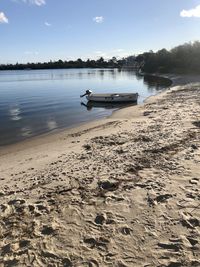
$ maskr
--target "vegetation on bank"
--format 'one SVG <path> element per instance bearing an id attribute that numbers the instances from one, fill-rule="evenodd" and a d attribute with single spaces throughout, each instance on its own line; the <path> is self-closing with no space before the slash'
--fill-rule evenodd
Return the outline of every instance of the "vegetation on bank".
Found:
<path id="1" fill-rule="evenodd" d="M 14 64 L 1 64 L 0 66 L 0 70 L 16 70 L 35 69 L 55 69 L 74 68 L 119 68 L 121 64 L 120 60 L 118 60 L 114 57 L 106 62 L 102 57 L 97 60 L 91 60 L 89 59 L 85 61 L 81 59 L 80 58 L 74 61 L 73 60 L 67 61 L 60 60 L 56 61 L 52 61 L 41 63 L 36 63 L 18 64 L 20 63 Z"/>
<path id="2" fill-rule="evenodd" d="M 149 73 L 156 73 L 154 72 L 163 73 L 170 73 L 168 72 L 175 73 L 200 73 L 200 42 L 198 41 L 191 43 L 186 43 L 182 45 L 176 47 L 168 51 L 165 49 L 160 50 L 154 53 L 153 51 L 147 52 L 137 56 L 135 60 L 144 72 Z"/>
<path id="3" fill-rule="evenodd" d="M 141 54 L 137 56 L 130 56 L 125 58 L 119 59 L 113 57 L 112 59 L 106 60 L 102 57 L 97 60 L 91 60 L 89 59 L 85 61 L 81 59 L 66 61 L 61 60 L 55 61 L 51 61 L 42 63 L 12 64 L 0 64 L 0 70 L 13 70 L 36 69 L 49 69 L 72 68 L 131 68 L 139 70 L 148 73 L 200 73 L 200 41 L 196 41 L 192 43 L 186 43 L 182 45 L 176 47 L 170 50 L 162 49 L 156 52 L 151 51 Z"/>

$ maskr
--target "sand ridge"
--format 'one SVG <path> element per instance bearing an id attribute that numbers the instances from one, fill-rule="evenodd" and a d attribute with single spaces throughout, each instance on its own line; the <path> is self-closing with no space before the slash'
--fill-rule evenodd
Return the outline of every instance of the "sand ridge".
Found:
<path id="1" fill-rule="evenodd" d="M 60 134 L 58 140 L 53 139 L 29 148 L 21 148 L 17 151 L 2 155 L 0 159 L 1 180 L 0 201 L 0 266 L 83 266 L 94 267 L 109 266 L 124 267 L 128 266 L 159 267 L 200 266 L 200 177 L 199 173 L 200 159 L 200 85 L 196 83 L 172 88 L 157 96 L 150 98 L 147 103 L 141 106 L 125 109 L 115 113 L 112 117 L 95 123 L 70 133 L 66 132 Z"/>

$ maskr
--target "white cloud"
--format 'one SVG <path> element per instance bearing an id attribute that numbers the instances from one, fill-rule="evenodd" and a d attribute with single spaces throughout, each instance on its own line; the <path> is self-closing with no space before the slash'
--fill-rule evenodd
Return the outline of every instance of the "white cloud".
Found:
<path id="1" fill-rule="evenodd" d="M 101 57 L 103 57 L 105 59 L 109 59 L 113 57 L 115 57 L 120 58 L 129 56 L 132 53 L 124 50 L 125 49 L 117 48 L 119 49 L 115 49 L 108 51 L 94 51 L 93 54 L 87 56 L 86 58 L 93 58 L 97 59 Z"/>
<path id="2" fill-rule="evenodd" d="M 0 23 L 8 23 L 8 19 L 3 12 L 0 12 Z"/>
<path id="3" fill-rule="evenodd" d="M 98 17 L 94 17 L 93 20 L 94 21 L 97 23 L 103 23 L 104 19 L 104 17 L 102 16 L 96 16 Z"/>
<path id="4" fill-rule="evenodd" d="M 41 6 L 46 4 L 46 0 L 21 0 L 25 3 L 26 3 L 34 5 Z"/>
<path id="5" fill-rule="evenodd" d="M 32 4 L 35 4 L 39 6 L 47 4 L 46 3 L 46 1 L 44 0 L 32 0 L 30 1 L 34 3 Z"/>
<path id="6" fill-rule="evenodd" d="M 183 17 L 200 17 L 200 5 L 196 6 L 195 8 L 187 10 L 183 10 L 180 12 L 180 16 Z"/>
<path id="7" fill-rule="evenodd" d="M 50 23 L 46 22 L 45 21 L 45 25 L 48 27 L 52 26 L 51 25 Z"/>

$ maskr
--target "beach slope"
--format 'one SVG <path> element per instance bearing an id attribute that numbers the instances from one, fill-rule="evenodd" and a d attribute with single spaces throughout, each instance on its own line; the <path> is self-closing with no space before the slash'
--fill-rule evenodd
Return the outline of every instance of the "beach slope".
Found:
<path id="1" fill-rule="evenodd" d="M 200 266 L 200 130 L 200 84 L 195 83 L 186 85 L 174 87 L 156 96 L 150 98 L 144 105 L 123 109 L 116 112 L 109 118 L 91 123 L 72 130 L 30 141 L 2 149 L 0 153 L 0 177 L 1 181 L 0 192 L 0 266 L 86 266 L 90 267 L 105 266 L 121 267 L 136 266 L 156 267 Z"/>

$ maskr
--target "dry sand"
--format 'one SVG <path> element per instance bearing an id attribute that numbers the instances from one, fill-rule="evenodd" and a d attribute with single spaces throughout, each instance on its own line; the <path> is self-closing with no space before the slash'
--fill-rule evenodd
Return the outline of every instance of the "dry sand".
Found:
<path id="1" fill-rule="evenodd" d="M 124 109 L 116 112 L 109 118 L 91 123 L 72 130 L 23 142 L 17 145 L 0 150 L 0 178 L 1 182 L 0 197 L 0 266 L 48 266 L 101 267 L 105 266 L 122 267 L 128 266 L 159 267 L 200 266 L 200 103 L 200 84 L 190 84 L 183 86 L 176 86 L 150 99 L 143 105 Z"/>

